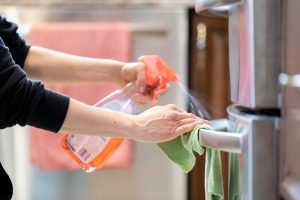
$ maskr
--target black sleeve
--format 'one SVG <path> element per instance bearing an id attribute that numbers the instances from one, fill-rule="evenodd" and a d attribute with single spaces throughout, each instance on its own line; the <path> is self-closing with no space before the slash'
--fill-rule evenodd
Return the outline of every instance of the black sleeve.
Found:
<path id="1" fill-rule="evenodd" d="M 26 74 L 14 61 L 8 49 L 4 44 L 0 36 L 0 128 L 4 128 L 18 124 L 22 126 L 29 125 L 55 132 L 59 131 L 64 121 L 69 105 L 69 98 L 63 95 L 44 88 L 44 85 L 39 81 L 35 81 L 27 79 Z"/>
<path id="2" fill-rule="evenodd" d="M 13 192 L 13 188 L 12 183 L 8 175 L 2 166 L 1 162 L 0 164 L 0 182 L 1 186 L 0 195 L 0 199 L 4 199 L 8 200 L 12 198 Z"/>
<path id="3" fill-rule="evenodd" d="M 25 40 L 21 39 L 17 32 L 18 28 L 16 24 L 9 22 L 4 18 L 0 16 L 0 36 L 4 42 L 5 44 L 9 49 L 14 61 L 22 68 L 23 68 L 25 60 L 27 56 L 30 46 L 26 45 Z"/>

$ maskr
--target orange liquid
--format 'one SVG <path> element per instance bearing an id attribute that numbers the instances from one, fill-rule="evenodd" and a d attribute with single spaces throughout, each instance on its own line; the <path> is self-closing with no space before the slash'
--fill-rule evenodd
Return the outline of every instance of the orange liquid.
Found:
<path id="1" fill-rule="evenodd" d="M 81 160 L 74 151 L 71 150 L 67 144 L 67 140 L 68 134 L 65 134 L 62 140 L 61 144 L 62 146 L 71 156 L 86 172 L 90 172 L 96 169 L 99 169 L 103 167 L 108 160 L 114 153 L 118 148 L 120 146 L 124 139 L 122 138 L 110 138 L 108 143 L 106 145 L 102 150 L 102 151 L 97 154 L 97 156 L 88 163 L 85 163 L 81 161 Z"/>

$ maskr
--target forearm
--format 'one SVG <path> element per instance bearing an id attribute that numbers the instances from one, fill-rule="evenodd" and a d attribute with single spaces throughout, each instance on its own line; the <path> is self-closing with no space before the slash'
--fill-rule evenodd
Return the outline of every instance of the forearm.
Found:
<path id="1" fill-rule="evenodd" d="M 60 128 L 65 117 L 69 103 L 69 98 L 65 96 L 46 89 L 40 81 L 36 81 L 28 80 L 24 72 L 14 61 L 8 49 L 0 38 L 0 78 L 1 82 L 0 93 L 0 127 L 4 128 L 18 124 L 22 126 L 29 125 L 33 126 L 54 132 L 57 132 Z"/>
<path id="2" fill-rule="evenodd" d="M 117 83 L 121 83 L 121 70 L 125 63 L 113 60 L 103 59 L 96 59 L 77 56 L 67 54 L 38 47 L 32 46 L 29 51 L 28 55 L 26 59 L 24 68 L 30 78 L 33 79 L 41 80 L 47 83 L 62 84 L 77 84 L 109 82 Z"/>
<path id="3" fill-rule="evenodd" d="M 95 135 L 113 137 L 118 137 L 131 138 L 133 137 L 132 133 L 134 128 L 134 124 L 130 118 L 130 116 L 105 109 L 97 108 L 84 104 L 75 100 L 71 99 L 70 102 L 68 111 L 64 122 L 60 131 L 61 133 L 66 132 L 76 134 L 91 135 Z"/>

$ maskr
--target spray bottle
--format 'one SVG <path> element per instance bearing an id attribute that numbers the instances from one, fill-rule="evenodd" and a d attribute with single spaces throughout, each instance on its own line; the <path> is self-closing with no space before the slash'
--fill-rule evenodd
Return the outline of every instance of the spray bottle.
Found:
<path id="1" fill-rule="evenodd" d="M 81 167 L 85 172 L 91 172 L 102 167 L 118 148 L 121 144 L 124 138 L 113 138 L 102 136 L 92 136 L 72 134 L 65 134 L 62 140 L 62 146 Z M 167 87 L 167 85 L 170 81 L 175 82 L 178 80 L 178 76 L 172 70 L 158 55 L 147 55 L 139 58 L 139 61 L 145 65 L 146 92 L 156 88 L 163 89 Z M 112 110 L 129 114 L 138 114 L 142 111 L 139 108 L 131 98 L 136 91 L 134 82 L 128 84 L 124 87 L 115 91 L 95 104 L 94 106 Z"/>

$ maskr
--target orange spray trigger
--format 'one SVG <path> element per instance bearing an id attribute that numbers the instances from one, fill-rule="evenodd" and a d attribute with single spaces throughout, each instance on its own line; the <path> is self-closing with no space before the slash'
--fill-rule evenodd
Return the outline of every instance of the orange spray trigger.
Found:
<path id="1" fill-rule="evenodd" d="M 161 89 L 167 88 L 168 84 L 170 81 L 175 82 L 179 80 L 179 76 L 164 62 L 164 60 L 157 55 L 144 55 L 146 56 L 141 56 L 138 60 L 144 64 L 145 66 L 145 72 L 146 82 L 148 86 L 151 86 L 158 87 Z"/>

